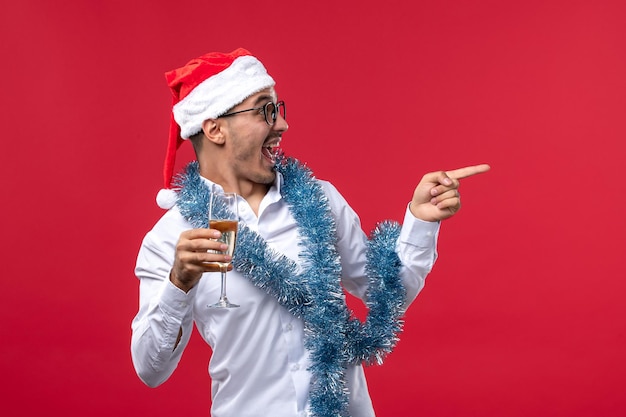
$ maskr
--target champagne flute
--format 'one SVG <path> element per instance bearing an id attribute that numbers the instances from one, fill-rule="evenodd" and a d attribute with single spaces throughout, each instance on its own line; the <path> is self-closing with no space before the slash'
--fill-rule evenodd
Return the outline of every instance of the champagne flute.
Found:
<path id="1" fill-rule="evenodd" d="M 211 188 L 210 200 L 208 212 L 209 228 L 217 230 L 221 232 L 221 236 L 218 241 L 226 244 L 229 247 L 224 251 L 211 251 L 214 253 L 226 254 L 232 256 L 235 248 L 236 238 L 238 225 L 237 194 L 220 192 L 214 184 Z M 219 302 L 207 306 L 213 308 L 230 308 L 239 307 L 239 305 L 229 302 L 226 293 L 226 276 L 228 267 L 231 262 L 215 262 L 219 265 L 221 276 L 221 288 Z"/>

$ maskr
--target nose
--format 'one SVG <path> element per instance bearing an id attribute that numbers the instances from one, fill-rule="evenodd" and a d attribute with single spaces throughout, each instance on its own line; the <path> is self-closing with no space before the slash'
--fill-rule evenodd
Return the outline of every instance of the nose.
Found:
<path id="1" fill-rule="evenodd" d="M 288 130 L 289 126 L 285 119 L 277 112 L 278 113 L 276 119 L 276 120 L 272 127 L 274 131 L 284 132 Z"/>

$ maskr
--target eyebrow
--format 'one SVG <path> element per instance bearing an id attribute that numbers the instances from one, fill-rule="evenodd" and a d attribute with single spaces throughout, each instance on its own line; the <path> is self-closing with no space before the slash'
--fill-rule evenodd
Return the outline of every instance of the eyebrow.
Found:
<path id="1" fill-rule="evenodd" d="M 258 97 L 257 98 L 254 102 L 254 106 L 258 105 L 262 102 L 273 101 L 273 97 L 272 96 L 268 94 L 265 94 Z"/>

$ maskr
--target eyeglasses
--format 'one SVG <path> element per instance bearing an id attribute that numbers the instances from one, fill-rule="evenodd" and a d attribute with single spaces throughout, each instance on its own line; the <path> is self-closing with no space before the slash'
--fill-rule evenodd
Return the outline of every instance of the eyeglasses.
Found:
<path id="1" fill-rule="evenodd" d="M 279 101 L 277 104 L 271 101 L 260 107 L 258 107 L 242 110 L 236 111 L 218 116 L 218 118 L 227 117 L 242 113 L 247 112 L 258 110 L 262 110 L 266 123 L 270 126 L 274 125 L 277 119 L 278 113 L 284 119 L 286 119 L 286 109 L 284 101 Z"/>

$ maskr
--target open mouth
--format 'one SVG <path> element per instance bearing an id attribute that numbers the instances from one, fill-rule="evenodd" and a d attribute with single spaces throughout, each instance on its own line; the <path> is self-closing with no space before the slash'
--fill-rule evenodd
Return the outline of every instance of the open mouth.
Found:
<path id="1" fill-rule="evenodd" d="M 262 154 L 266 160 L 267 159 L 273 165 L 276 161 L 277 156 L 279 148 L 278 145 L 279 145 L 279 141 L 277 142 L 272 142 L 264 145 L 262 149 Z"/>

